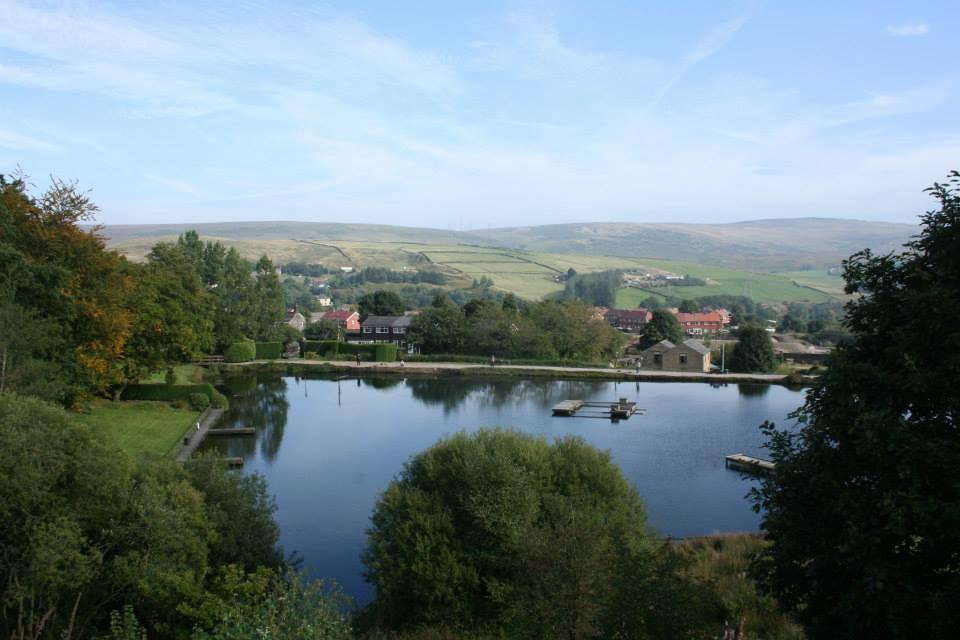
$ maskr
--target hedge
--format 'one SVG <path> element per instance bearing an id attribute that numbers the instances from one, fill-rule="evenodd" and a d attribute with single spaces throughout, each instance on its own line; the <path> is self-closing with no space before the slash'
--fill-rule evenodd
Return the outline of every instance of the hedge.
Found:
<path id="1" fill-rule="evenodd" d="M 190 395 L 201 394 L 207 397 L 211 406 L 218 408 L 226 408 L 227 403 L 226 398 L 209 383 L 202 384 L 173 385 L 161 384 L 132 384 L 125 387 L 121 395 L 121 400 L 136 400 L 174 402 L 179 401 L 190 401 Z"/>
<path id="2" fill-rule="evenodd" d="M 280 359 L 283 347 L 281 342 L 257 342 L 255 346 L 255 355 L 256 359 Z"/>
<path id="3" fill-rule="evenodd" d="M 336 341 L 326 340 L 303 340 L 301 347 L 301 353 L 305 354 L 309 352 L 315 353 L 322 358 L 334 358 L 339 352 L 339 347 L 340 343 Z"/>
<path id="4" fill-rule="evenodd" d="M 397 346 L 390 343 L 362 344 L 332 341 L 318 341 L 304 340 L 302 347 L 302 353 L 315 353 L 325 359 L 335 359 L 339 356 L 353 356 L 360 355 L 369 361 L 390 362 L 397 360 Z"/>
<path id="5" fill-rule="evenodd" d="M 398 349 L 396 345 L 387 343 L 373 345 L 375 348 L 375 361 L 380 362 L 392 362 L 397 360 Z"/>
<path id="6" fill-rule="evenodd" d="M 230 344 L 224 352 L 225 361 L 229 363 L 246 362 L 253 360 L 257 354 L 257 347 L 253 341 L 242 341 Z"/>

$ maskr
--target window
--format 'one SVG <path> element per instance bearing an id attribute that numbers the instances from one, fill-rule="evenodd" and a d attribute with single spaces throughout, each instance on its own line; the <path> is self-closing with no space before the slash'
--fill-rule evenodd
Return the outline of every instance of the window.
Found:
<path id="1" fill-rule="evenodd" d="M 401 327 L 396 327 L 398 328 L 394 328 L 394 333 L 397 334 L 404 334 L 405 332 L 405 328 Z"/>
<path id="2" fill-rule="evenodd" d="M 688 358 L 688 354 L 684 353 L 680 353 L 682 354 L 679 354 L 679 362 L 682 366 L 683 365 L 687 364 Z"/>
<path id="3" fill-rule="evenodd" d="M 376 327 L 376 333 L 379 334 L 385 334 L 389 333 L 389 328 L 387 327 Z"/>
<path id="4" fill-rule="evenodd" d="M 653 355 L 654 363 L 657 364 L 662 364 L 662 354 L 660 353 L 654 353 Z"/>
<path id="5" fill-rule="evenodd" d="M 362 332 L 368 334 L 373 332 L 372 327 L 363 327 Z"/>

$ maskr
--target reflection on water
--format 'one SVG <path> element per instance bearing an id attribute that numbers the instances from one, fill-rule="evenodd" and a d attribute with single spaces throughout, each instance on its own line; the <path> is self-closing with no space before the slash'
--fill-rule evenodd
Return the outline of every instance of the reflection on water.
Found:
<path id="1" fill-rule="evenodd" d="M 501 425 L 548 438 L 573 434 L 607 451 L 646 502 L 650 523 L 661 535 L 682 536 L 757 529 L 758 517 L 744 497 L 754 482 L 724 468 L 723 456 L 739 452 L 764 457 L 759 425 L 767 419 L 784 424 L 786 416 L 803 402 L 803 393 L 777 386 L 680 383 L 629 383 L 454 377 L 437 378 L 385 376 L 369 378 L 238 376 L 227 379 L 222 389 L 233 397 L 223 427 L 255 427 L 256 438 L 209 439 L 203 446 L 245 458 L 244 472 L 263 473 L 278 504 L 277 518 L 284 548 L 301 553 L 307 566 L 315 575 L 335 578 L 361 606 L 373 596 L 363 578 L 360 560 L 368 519 L 377 497 L 410 457 L 451 432 Z M 615 424 L 606 419 L 552 418 L 551 407 L 563 399 L 612 401 L 624 396 L 647 412 Z"/>
<path id="2" fill-rule="evenodd" d="M 766 395 L 770 389 L 770 385 L 762 384 L 737 383 L 738 392 L 741 396 L 756 397 L 761 397 Z"/>
<path id="3" fill-rule="evenodd" d="M 287 423 L 289 404 L 287 397 L 287 384 L 285 379 L 273 376 L 259 378 L 255 376 L 231 376 L 225 380 L 224 390 L 239 402 L 232 401 L 223 418 L 222 425 L 237 428 L 254 428 L 258 431 L 256 438 L 236 438 L 217 443 L 216 448 L 228 456 L 241 456 L 246 459 L 254 453 L 258 444 L 261 455 L 271 462 L 276 456 L 281 444 Z M 204 449 L 213 445 L 205 443 Z"/>
<path id="4" fill-rule="evenodd" d="M 413 397 L 426 405 L 442 407 L 446 415 L 462 406 L 469 399 L 482 406 L 497 408 L 502 408 L 516 402 L 529 402 L 546 409 L 564 399 L 591 396 L 610 383 L 605 382 L 587 381 L 556 381 L 543 379 L 521 380 L 506 378 L 443 378 L 435 379 L 418 377 L 405 380 Z"/>

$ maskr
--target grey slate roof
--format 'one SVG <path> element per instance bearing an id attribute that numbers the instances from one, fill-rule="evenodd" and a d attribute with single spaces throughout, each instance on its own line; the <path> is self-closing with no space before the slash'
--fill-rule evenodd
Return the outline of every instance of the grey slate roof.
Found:
<path id="1" fill-rule="evenodd" d="M 370 315 L 362 323 L 362 327 L 373 327 L 404 328 L 410 326 L 414 316 L 376 316 Z"/>
<path id="2" fill-rule="evenodd" d="M 668 350 L 673 349 L 676 345 L 669 340 L 665 339 L 647 348 L 652 349 L 658 347 L 664 348 Z"/>
<path id="3" fill-rule="evenodd" d="M 702 342 L 691 338 L 683 342 L 684 345 L 696 351 L 702 355 L 706 355 L 710 353 L 710 350 L 704 346 Z"/>

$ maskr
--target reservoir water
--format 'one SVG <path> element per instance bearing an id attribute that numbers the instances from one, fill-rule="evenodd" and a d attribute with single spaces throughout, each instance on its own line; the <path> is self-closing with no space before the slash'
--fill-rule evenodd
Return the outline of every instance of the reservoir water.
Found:
<path id="1" fill-rule="evenodd" d="M 379 494 L 409 458 L 447 434 L 489 426 L 507 427 L 551 438 L 572 433 L 609 452 L 647 504 L 648 520 L 659 535 L 676 537 L 756 530 L 760 519 L 744 497 L 754 482 L 724 467 L 724 455 L 740 452 L 764 457 L 759 425 L 767 419 L 787 426 L 787 415 L 803 403 L 804 393 L 779 386 L 677 383 L 529 380 L 453 377 L 433 379 L 393 377 L 350 379 L 237 376 L 226 380 L 232 403 L 220 427 L 256 427 L 256 438 L 209 439 L 205 446 L 245 459 L 244 473 L 258 472 L 266 478 L 278 505 L 277 517 L 285 550 L 298 552 L 312 576 L 334 578 L 358 605 L 366 604 L 374 594 L 363 578 L 362 553 L 369 516 Z M 647 411 L 615 424 L 606 419 L 551 417 L 551 407 L 564 399 L 612 401 L 624 396 Z"/>

